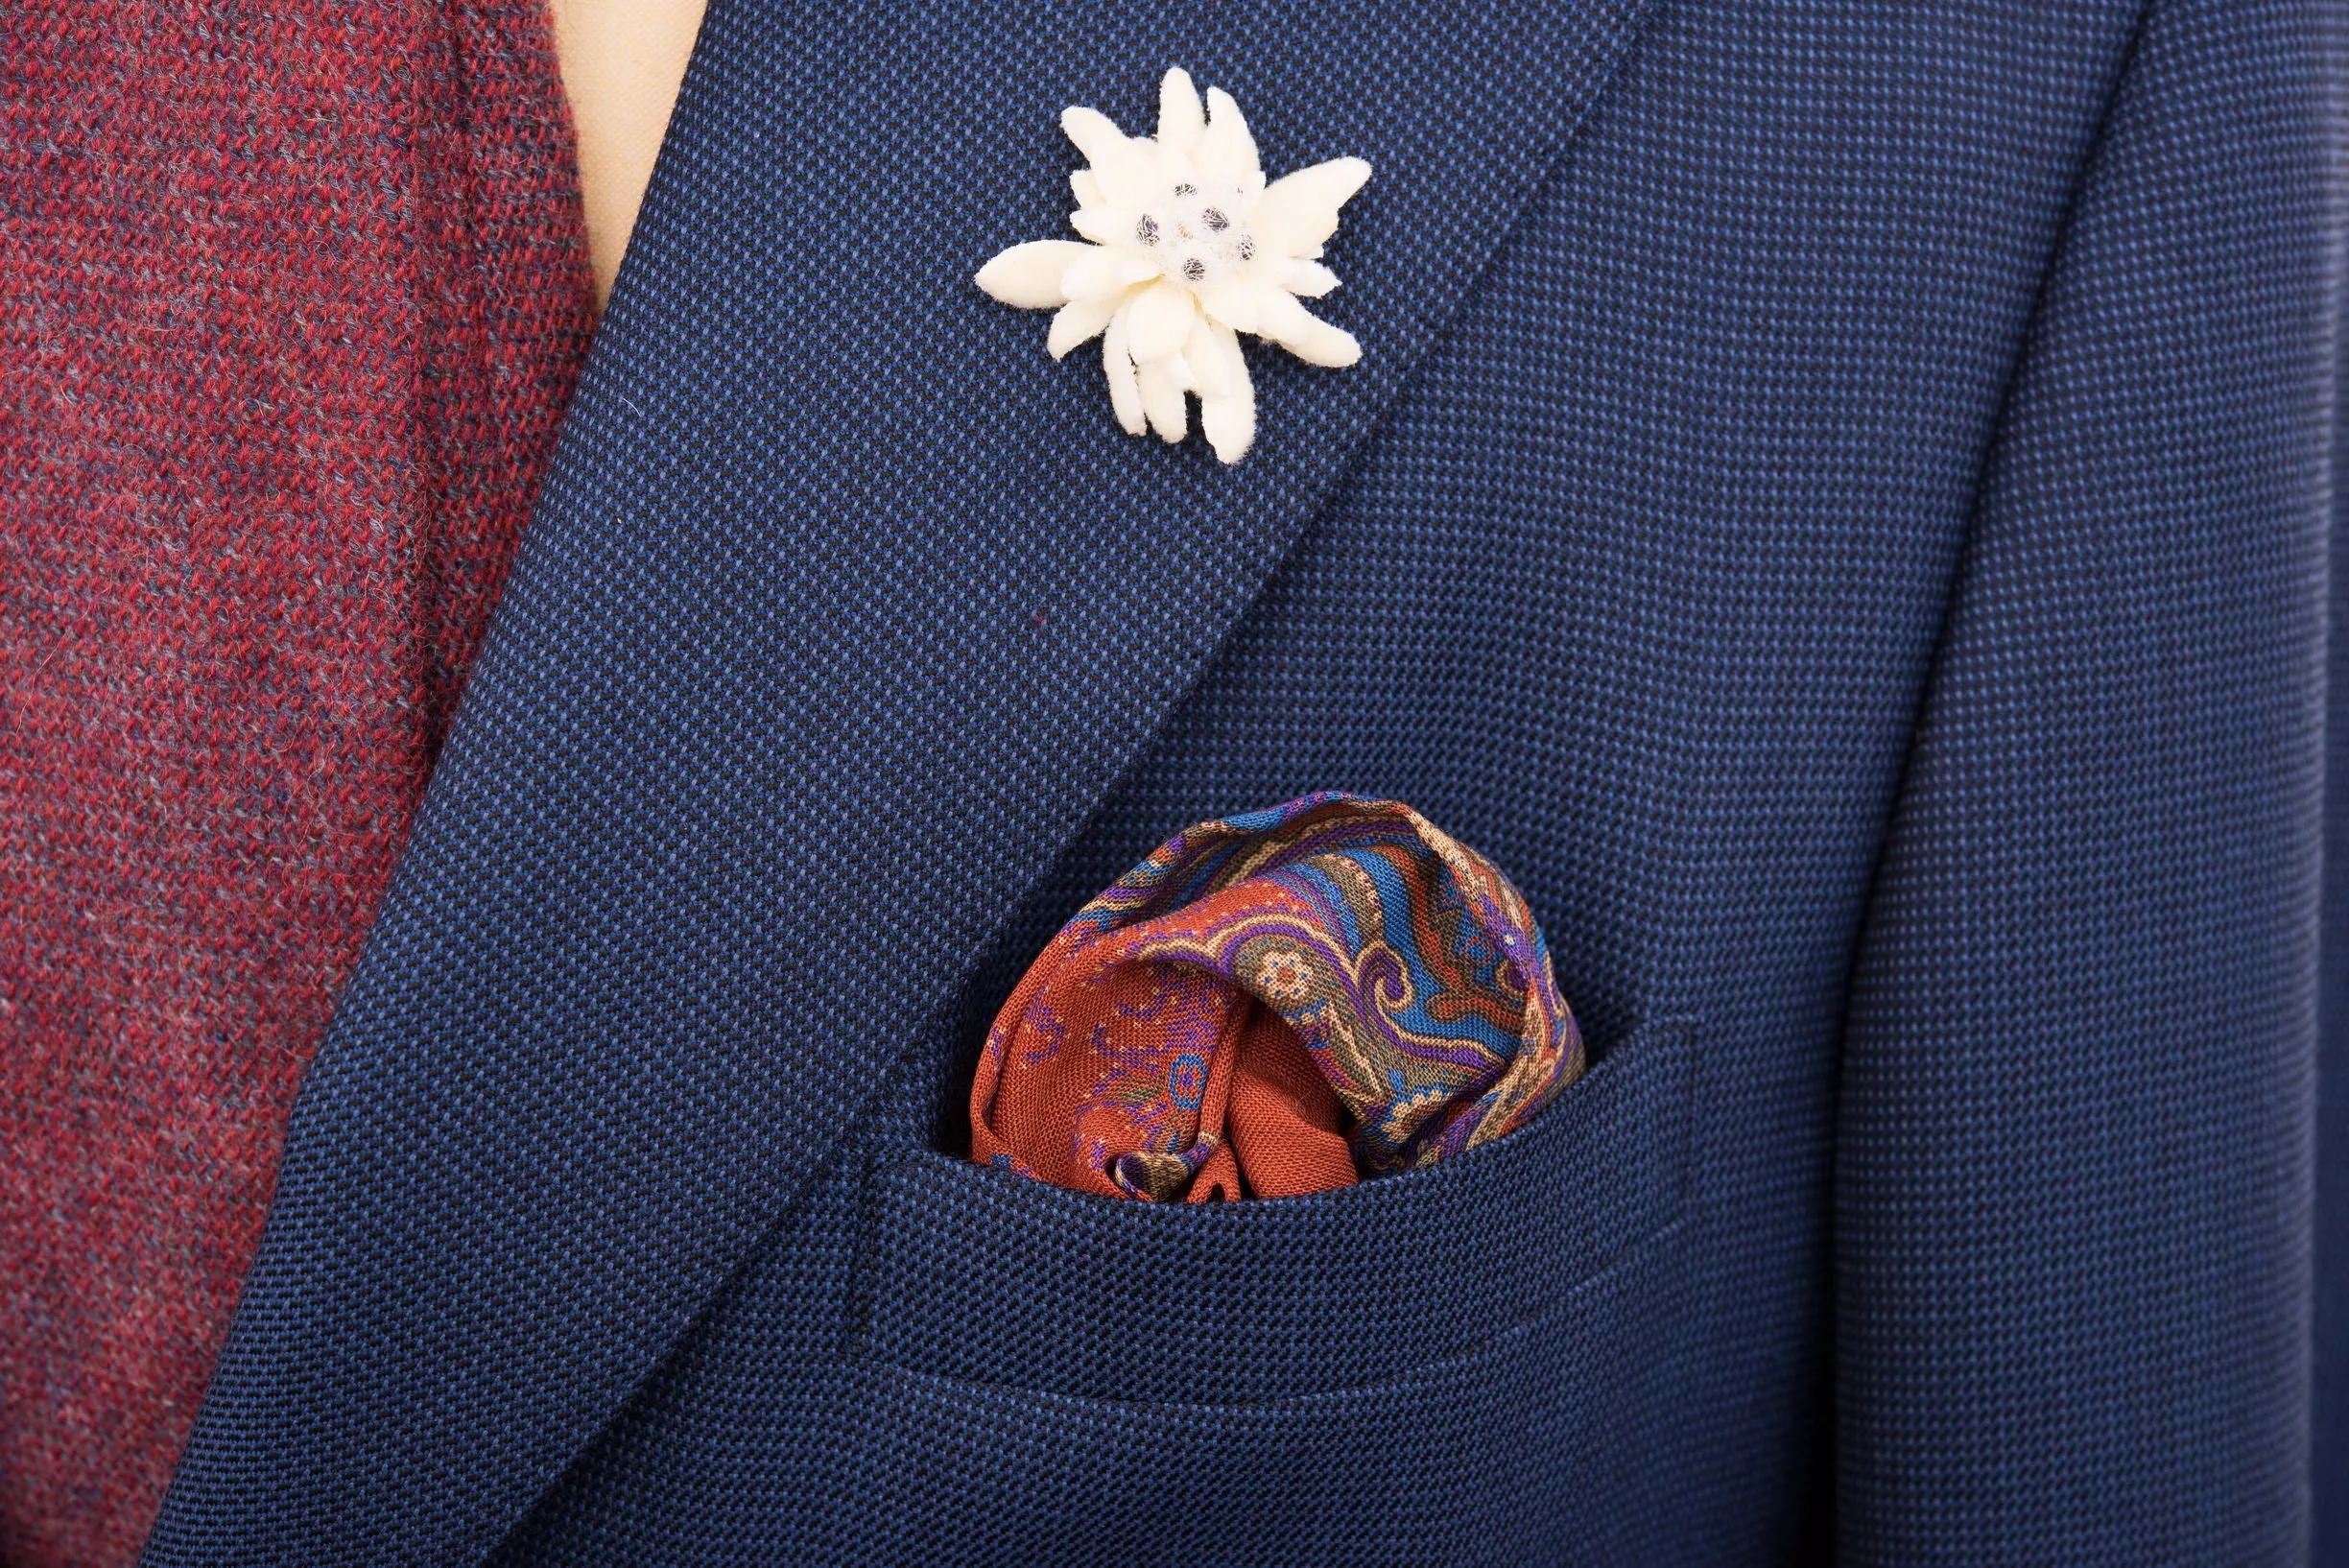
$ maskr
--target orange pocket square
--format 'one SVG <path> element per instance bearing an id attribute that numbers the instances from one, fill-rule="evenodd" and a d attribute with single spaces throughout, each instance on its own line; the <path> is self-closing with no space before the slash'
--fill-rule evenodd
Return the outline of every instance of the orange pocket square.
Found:
<path id="1" fill-rule="evenodd" d="M 1556 988 L 1547 947 L 1521 894 L 1492 864 L 1399 802 L 1322 793 L 1274 807 L 1198 824 L 1173 838 L 1073 917 L 1021 980 L 991 1027 L 971 1094 L 972 1158 L 1079 1190 L 1161 1201 L 1293 1196 L 1422 1165 L 1508 1133 L 1581 1074 L 1584 1058 L 1576 1026 Z"/>

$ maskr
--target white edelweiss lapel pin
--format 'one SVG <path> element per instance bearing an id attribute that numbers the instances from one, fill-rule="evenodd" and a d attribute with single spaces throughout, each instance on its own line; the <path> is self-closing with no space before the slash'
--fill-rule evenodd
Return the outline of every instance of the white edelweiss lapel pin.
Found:
<path id="1" fill-rule="evenodd" d="M 997 300 L 1024 309 L 1056 309 L 1046 346 L 1056 360 L 1099 335 L 1111 404 L 1122 429 L 1137 437 L 1153 428 L 1168 443 L 1182 440 L 1188 426 L 1187 393 L 1199 397 L 1201 429 L 1220 461 L 1235 464 L 1249 449 L 1255 431 L 1255 398 L 1238 334 L 1258 336 L 1315 365 L 1344 368 L 1362 356 L 1354 336 L 1312 315 L 1297 297 L 1322 297 L 1340 281 L 1319 259 L 1344 204 L 1370 176 L 1368 163 L 1346 156 L 1313 165 L 1267 185 L 1254 140 L 1230 95 L 1210 87 L 1204 110 L 1188 72 L 1177 68 L 1162 79 L 1156 137 L 1129 137 L 1091 107 L 1071 107 L 1061 114 L 1062 128 L 1089 162 L 1069 178 L 1078 206 L 1070 225 L 1089 242 L 1042 241 L 1011 246 L 980 269 L 975 283 Z"/>

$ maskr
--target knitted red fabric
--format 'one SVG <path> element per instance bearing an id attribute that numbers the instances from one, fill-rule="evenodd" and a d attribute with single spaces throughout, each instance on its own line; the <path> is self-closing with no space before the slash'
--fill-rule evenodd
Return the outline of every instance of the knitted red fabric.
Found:
<path id="1" fill-rule="evenodd" d="M 424 0 L 351 7 L 316 0 L 19 0 L 0 12 L 0 1559 L 14 1568 L 130 1562 L 180 1450 L 258 1238 L 292 1099 L 378 901 L 534 495 L 590 328 L 584 243 L 567 116 L 540 0 Z"/>

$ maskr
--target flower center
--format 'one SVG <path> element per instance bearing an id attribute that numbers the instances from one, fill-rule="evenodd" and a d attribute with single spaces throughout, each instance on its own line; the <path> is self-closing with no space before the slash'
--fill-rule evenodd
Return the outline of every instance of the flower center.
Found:
<path id="1" fill-rule="evenodd" d="M 1166 195 L 1136 220 L 1135 241 L 1157 255 L 1167 277 L 1196 288 L 1225 281 L 1237 275 L 1255 255 L 1255 241 L 1244 226 L 1245 202 L 1239 188 L 1207 189 L 1186 182 L 1173 185 Z"/>

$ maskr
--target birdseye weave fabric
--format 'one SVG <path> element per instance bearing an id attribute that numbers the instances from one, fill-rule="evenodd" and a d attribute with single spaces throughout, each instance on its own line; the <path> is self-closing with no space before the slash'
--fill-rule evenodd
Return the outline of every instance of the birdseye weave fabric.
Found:
<path id="1" fill-rule="evenodd" d="M 106 1568 L 135 1556 L 181 1451 L 261 1234 L 294 1096 L 378 905 L 537 487 L 592 327 L 570 129 L 540 0 L 408 0 L 354 8 L 293 0 L 255 9 L 202 0 L 25 0 L 0 19 L 0 1560 L 12 1568 Z"/>
<path id="2" fill-rule="evenodd" d="M 1326 793 L 1193 826 L 1170 840 L 1070 919 L 1014 989 L 990 1029 L 972 1091 L 972 1158 L 1081 1191 L 1159 1201 L 1297 1196 L 1426 1164 L 1513 1131 L 1581 1074 L 1585 1057 L 1541 935 L 1521 893 L 1494 865 L 1399 802 Z"/>

